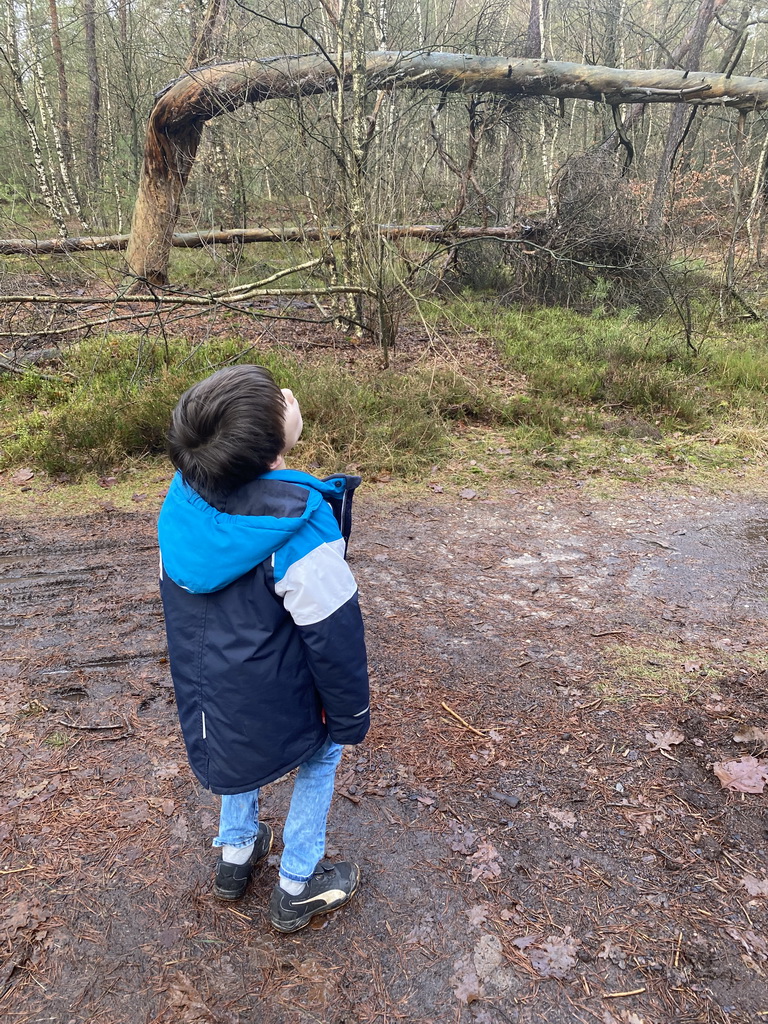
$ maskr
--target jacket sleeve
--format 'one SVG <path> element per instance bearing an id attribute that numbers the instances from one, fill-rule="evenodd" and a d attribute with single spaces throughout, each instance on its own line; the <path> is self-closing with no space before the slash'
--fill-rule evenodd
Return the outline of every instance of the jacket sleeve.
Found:
<path id="1" fill-rule="evenodd" d="M 332 512 L 326 507 L 319 517 L 320 523 L 309 522 L 302 531 L 301 548 L 292 552 L 301 556 L 292 560 L 290 550 L 282 551 L 282 557 L 275 560 L 275 590 L 294 621 L 304 644 L 307 660 L 323 705 L 329 735 L 334 742 L 351 745 L 363 741 L 370 723 L 368 670 L 363 625 L 355 580 L 344 558 L 345 545 L 334 522 L 329 533 L 324 522 L 326 514 L 333 521 Z"/>

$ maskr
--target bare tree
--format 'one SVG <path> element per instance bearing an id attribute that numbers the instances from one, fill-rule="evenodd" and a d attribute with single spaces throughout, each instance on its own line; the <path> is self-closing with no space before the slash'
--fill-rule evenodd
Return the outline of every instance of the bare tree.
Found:
<path id="1" fill-rule="evenodd" d="M 68 84 L 63 54 L 57 4 L 56 0 L 48 0 L 49 14 L 51 25 L 51 41 L 57 75 L 58 89 L 58 126 L 67 165 L 71 169 L 72 147 L 70 133 L 69 93 Z"/>
<path id="2" fill-rule="evenodd" d="M 88 102 L 85 137 L 86 172 L 89 184 L 93 187 L 98 184 L 100 175 L 99 144 L 99 126 L 101 103 L 101 85 L 99 75 L 96 42 L 95 0 L 83 0 L 83 18 L 85 34 L 85 45 L 86 67 L 88 82 Z"/>
<path id="3" fill-rule="evenodd" d="M 659 164 L 652 198 L 647 219 L 648 228 L 652 231 L 657 231 L 661 228 L 675 160 L 686 137 L 695 111 L 688 111 L 683 107 L 679 106 L 672 109 L 665 145 Z M 701 0 L 696 14 L 686 38 L 687 44 L 683 64 L 686 70 L 694 70 L 700 66 L 708 32 L 718 12 L 729 0 Z"/>
<path id="4" fill-rule="evenodd" d="M 522 170 L 524 142 L 523 137 L 523 120 L 519 103 L 512 100 L 503 101 L 506 124 L 506 134 L 501 163 L 501 184 L 498 214 L 501 224 L 509 224 L 514 216 L 517 196 Z M 542 57 L 542 0 L 530 0 L 528 24 L 522 56 L 529 59 Z"/>
<path id="5" fill-rule="evenodd" d="M 65 218 L 67 210 L 59 189 L 55 174 L 50 174 L 47 168 L 37 124 L 25 93 L 23 76 L 19 56 L 14 0 L 6 0 L 5 11 L 4 38 L 0 50 L 12 82 L 12 93 L 14 104 L 25 126 L 29 140 L 35 172 L 42 200 L 52 219 L 57 226 L 61 236 L 65 237 L 67 233 Z"/>

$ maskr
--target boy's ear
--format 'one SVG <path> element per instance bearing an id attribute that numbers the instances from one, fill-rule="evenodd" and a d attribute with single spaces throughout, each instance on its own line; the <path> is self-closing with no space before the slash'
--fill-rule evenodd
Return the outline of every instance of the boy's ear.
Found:
<path id="1" fill-rule="evenodd" d="M 273 471 L 284 467 L 284 460 L 282 454 L 274 460 L 269 464 L 269 471 Z"/>

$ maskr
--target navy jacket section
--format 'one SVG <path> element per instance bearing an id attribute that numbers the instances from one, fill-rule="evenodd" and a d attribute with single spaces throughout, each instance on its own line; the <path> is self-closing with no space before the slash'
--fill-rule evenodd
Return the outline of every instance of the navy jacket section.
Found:
<path id="1" fill-rule="evenodd" d="M 171 668 L 181 725 L 192 769 L 203 785 L 220 794 L 253 790 L 283 775 L 312 756 L 330 736 L 336 743 L 360 743 L 369 727 L 367 662 L 356 586 L 344 558 L 344 541 L 322 489 L 332 487 L 335 494 L 345 484 L 319 481 L 304 473 L 273 471 L 233 493 L 215 510 L 176 476 L 161 513 L 159 531 L 163 571 L 161 581 Z"/>

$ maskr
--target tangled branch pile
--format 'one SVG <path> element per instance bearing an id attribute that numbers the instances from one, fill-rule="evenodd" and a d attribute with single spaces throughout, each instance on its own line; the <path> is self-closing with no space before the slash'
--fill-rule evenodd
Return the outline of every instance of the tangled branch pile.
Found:
<path id="1" fill-rule="evenodd" d="M 669 260 L 663 239 L 645 229 L 638 198 L 633 193 L 630 182 L 613 155 L 594 151 L 567 161 L 552 183 L 549 199 L 550 212 L 544 219 L 529 225 L 525 246 L 508 246 L 507 258 L 514 272 L 514 299 L 589 308 L 600 305 L 616 308 L 635 306 L 648 313 L 663 304 L 669 293 L 661 275 Z"/>

